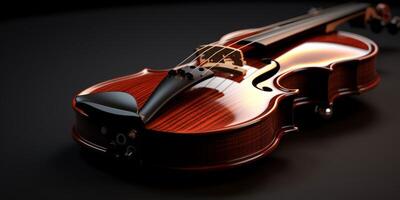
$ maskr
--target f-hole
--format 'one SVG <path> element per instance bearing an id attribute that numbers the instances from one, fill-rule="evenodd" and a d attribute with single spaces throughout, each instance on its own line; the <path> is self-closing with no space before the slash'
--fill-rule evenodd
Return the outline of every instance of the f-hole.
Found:
<path id="1" fill-rule="evenodd" d="M 255 78 L 254 79 L 252 82 L 252 85 L 257 88 L 263 91 L 270 92 L 274 91 L 272 89 L 272 88 L 266 86 L 260 87 L 258 87 L 258 84 L 270 78 L 276 74 L 279 71 L 280 67 L 279 63 L 276 62 L 277 66 L 272 69 L 266 72 Z"/>

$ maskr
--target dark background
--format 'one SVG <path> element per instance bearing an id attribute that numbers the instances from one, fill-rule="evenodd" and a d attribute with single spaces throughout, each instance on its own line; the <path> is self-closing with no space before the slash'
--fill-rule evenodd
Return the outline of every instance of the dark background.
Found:
<path id="1" fill-rule="evenodd" d="M 263 2 L 274 2 L 276 1 L 268 0 L 252 0 L 248 1 L 238 0 L 150 0 L 143 0 L 127 1 L 115 0 L 111 1 L 103 0 L 98 0 L 94 2 L 71 0 L 61 0 L 53 1 L 37 0 L 35 1 L 5 1 L 0 3 L 0 18 L 6 19 L 20 17 L 43 15 L 57 13 L 93 9 L 122 7 L 131 6 L 154 5 L 163 5 L 196 3 L 205 4 L 216 2 L 223 3 L 228 5 L 234 2 L 254 2 L 258 3 Z M 325 4 L 336 4 L 350 2 L 347 0 L 326 0 L 322 1 L 314 0 L 281 0 L 276 2 L 291 3 L 310 4 L 314 5 L 321 4 L 321 2 L 325 2 Z M 367 1 L 358 1 L 361 2 L 368 2 L 376 4 L 379 3 L 387 3 L 391 5 L 399 5 L 400 1 L 396 0 L 387 0 L 383 1 L 377 0 L 371 0 Z"/>
<path id="2" fill-rule="evenodd" d="M 400 116 L 399 112 L 400 38 L 386 33 L 373 34 L 366 30 L 343 28 L 371 38 L 379 44 L 381 50 L 376 68 L 383 78 L 380 86 L 365 94 L 342 99 L 335 103 L 333 120 L 325 121 L 317 118 L 306 108 L 295 114 L 302 131 L 284 137 L 278 149 L 269 156 L 249 166 L 222 172 L 200 173 L 187 173 L 154 169 L 140 169 L 121 163 L 112 163 L 99 157 L 81 152 L 70 136 L 73 114 L 71 107 L 71 98 L 79 91 L 97 82 L 137 72 L 144 67 L 166 68 L 178 63 L 198 45 L 216 40 L 219 36 L 237 29 L 260 26 L 305 13 L 311 6 L 326 6 L 336 2 L 303 1 L 299 2 L 281 1 L 272 3 L 257 1 L 229 2 L 197 1 L 188 3 L 183 1 L 126 3 L 99 2 L 95 4 L 59 1 L 48 4 L 35 1 L 27 4 L 3 4 L 0 22 L 0 102 L 1 108 L 0 131 L 0 194 L 2 199 L 81 199 L 85 198 L 108 199 L 139 199 L 144 198 L 187 199 L 191 198 L 230 199 L 400 199 L 399 187 L 400 183 L 400 137 L 398 129 Z M 395 13 L 400 14 L 400 8 L 395 6 Z"/>

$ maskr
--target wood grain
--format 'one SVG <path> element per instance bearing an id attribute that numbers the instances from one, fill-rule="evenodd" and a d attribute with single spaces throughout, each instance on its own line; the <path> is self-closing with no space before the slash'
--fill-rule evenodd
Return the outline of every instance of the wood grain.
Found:
<path id="1" fill-rule="evenodd" d="M 251 73 L 260 69 L 260 65 L 247 66 L 249 73 L 240 79 L 232 79 L 220 76 L 207 80 L 182 93 L 166 105 L 146 126 L 146 132 L 142 134 L 142 157 L 144 162 L 152 165 L 184 169 L 201 169 L 222 168 L 239 165 L 263 156 L 275 148 L 284 133 L 296 130 L 293 121 L 293 111 L 294 107 L 310 103 L 325 105 L 332 105 L 335 98 L 344 95 L 361 93 L 377 85 L 379 81 L 379 77 L 375 70 L 375 60 L 378 48 L 375 43 L 363 37 L 343 32 L 334 32 L 328 34 L 303 38 L 296 43 L 270 54 L 281 66 L 280 70 L 271 78 L 261 84 L 273 88 L 271 92 L 262 91 L 251 84 L 252 78 Z M 119 91 L 128 92 L 137 99 L 140 108 L 167 72 L 146 69 L 136 74 L 104 82 L 84 90 L 81 94 L 109 91 Z M 247 63 L 261 63 L 255 58 L 247 58 Z M 75 131 L 75 139 L 82 140 L 83 134 Z"/>

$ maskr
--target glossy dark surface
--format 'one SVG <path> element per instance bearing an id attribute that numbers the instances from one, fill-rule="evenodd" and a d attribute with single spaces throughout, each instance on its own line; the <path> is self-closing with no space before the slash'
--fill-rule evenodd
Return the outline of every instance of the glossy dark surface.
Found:
<path id="1" fill-rule="evenodd" d="M 133 96 L 127 93 L 121 92 L 105 92 L 103 93 L 90 94 L 84 95 L 80 95 L 76 97 L 74 101 L 76 102 L 77 109 L 81 110 L 85 110 L 85 114 L 92 116 L 97 114 L 88 113 L 92 110 L 94 112 L 103 112 L 103 113 L 117 116 L 138 117 L 138 109 L 136 101 Z"/>
<path id="2" fill-rule="evenodd" d="M 399 53 L 398 38 L 386 34 L 374 35 L 364 31 L 356 31 L 378 42 L 382 49 L 378 62 L 378 68 L 383 80 L 379 88 L 363 96 L 353 97 L 337 103 L 334 118 L 330 121 L 323 121 L 301 113 L 302 130 L 299 134 L 287 135 L 281 147 L 269 157 L 252 166 L 223 173 L 204 174 L 200 176 L 156 171 L 137 172 L 128 167 L 114 165 L 80 154 L 70 136 L 70 130 L 73 114 L 70 110 L 70 98 L 84 85 L 89 86 L 99 81 L 139 71 L 142 66 L 165 68 L 164 63 L 175 64 L 179 56 L 184 57 L 189 49 L 216 36 L 248 25 L 254 27 L 285 18 L 302 13 L 314 4 L 258 4 L 249 6 L 234 3 L 227 5 L 177 5 L 145 7 L 68 14 L 15 21 L 2 24 L 2 64 L 3 68 L 1 89 L 6 95 L 1 98 L 3 111 L 7 116 L 2 117 L 3 131 L 9 134 L 1 134 L 1 150 L 4 162 L 0 165 L 3 185 L 1 191 L 5 198 L 42 198 L 57 197 L 61 199 L 91 198 L 95 196 L 99 199 L 119 198 L 124 199 L 144 198 L 193 199 L 209 198 L 214 199 L 306 199 L 314 198 L 325 199 L 378 199 L 384 197 L 388 199 L 398 199 L 399 171 L 399 136 L 397 132 L 399 115 L 398 77 L 400 72 L 397 66 Z M 180 42 L 172 44 L 169 39 L 157 37 L 156 30 L 160 27 L 164 27 L 168 36 L 182 35 Z M 187 8 L 197 14 L 206 9 L 219 14 L 188 16 Z M 208 28 L 201 31 L 202 37 L 197 37 L 199 24 L 206 23 Z M 160 46 L 165 47 L 175 45 L 176 50 L 166 54 Z M 240 20 L 234 17 L 243 9 L 255 11 L 240 15 Z M 141 47 L 150 41 L 142 38 L 153 38 L 148 50 Z M 222 17 L 223 22 L 210 20 L 217 16 Z M 30 105 L 26 104 L 26 98 L 30 96 Z M 134 59 L 134 55 L 141 57 L 145 60 Z M 188 21 L 180 22 L 184 15 Z M 157 60 L 149 54 L 157 54 Z"/>
<path id="3" fill-rule="evenodd" d="M 196 66 L 187 66 L 176 70 L 172 69 L 168 71 L 168 75 L 160 82 L 148 98 L 143 106 L 140 110 L 140 114 L 144 122 L 145 123 L 149 122 L 156 114 L 170 102 L 177 96 L 184 91 L 214 76 L 214 73 L 201 67 L 202 68 L 196 68 Z M 146 80 L 140 80 L 140 82 L 150 82 L 152 81 Z M 141 89 L 143 90 L 147 90 L 148 86 Z M 151 85 L 150 88 L 154 88 Z M 134 89 L 134 86 L 131 88 Z"/>

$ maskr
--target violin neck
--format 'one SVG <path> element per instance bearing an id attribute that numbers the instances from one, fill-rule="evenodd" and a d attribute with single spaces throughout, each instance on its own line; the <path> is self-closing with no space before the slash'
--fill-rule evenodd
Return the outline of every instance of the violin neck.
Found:
<path id="1" fill-rule="evenodd" d="M 370 6 L 368 3 L 349 3 L 319 11 L 314 15 L 310 15 L 310 17 L 302 18 L 275 28 L 271 30 L 267 30 L 247 38 L 240 43 L 256 43 L 264 45 L 269 45 L 271 44 L 293 36 L 314 30 L 322 30 L 326 32 L 330 32 L 335 30 L 337 26 L 350 20 L 355 18 L 364 16 L 366 11 Z"/>

